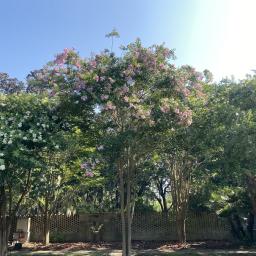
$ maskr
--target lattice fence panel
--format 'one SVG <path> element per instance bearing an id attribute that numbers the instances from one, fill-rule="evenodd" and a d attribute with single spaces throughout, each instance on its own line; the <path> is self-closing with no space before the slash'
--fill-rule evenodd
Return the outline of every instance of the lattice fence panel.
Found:
<path id="1" fill-rule="evenodd" d="M 119 213 L 96 213 L 94 214 L 86 214 L 70 216 L 58 215 L 53 216 L 50 221 L 50 232 L 54 233 L 63 234 L 68 241 L 92 241 L 97 238 L 98 240 L 105 241 L 121 241 L 121 217 Z M 176 224 L 174 215 L 170 213 L 166 214 L 162 213 L 135 213 L 132 225 L 132 240 L 143 240 L 147 241 L 151 240 L 160 241 L 172 241 L 177 240 Z M 196 213 L 189 213 L 186 220 L 187 239 L 192 241 L 205 240 L 221 240 L 232 239 L 230 225 L 227 219 L 220 219 L 216 214 Z M 43 216 L 35 216 L 31 218 L 31 234 L 34 234 L 35 240 L 39 239 L 39 235 L 43 233 Z M 102 228 L 97 236 L 94 235 L 91 230 L 93 226 L 97 227 L 102 224 Z"/>
<path id="2" fill-rule="evenodd" d="M 67 233 L 78 232 L 79 228 L 79 215 L 73 215 L 69 216 L 63 215 L 53 215 L 50 219 L 50 232 L 54 232 Z M 36 233 L 42 233 L 43 231 L 43 225 L 44 219 L 43 221 L 43 216 L 35 216 L 31 217 L 31 232 Z"/>
<path id="3" fill-rule="evenodd" d="M 212 214 L 200 213 L 193 214 L 189 213 L 186 220 L 187 239 L 190 240 L 208 240 L 212 239 L 215 240 L 223 239 L 227 239 L 230 237 L 231 233 L 231 229 L 230 225 L 226 219 L 219 218 L 216 214 Z"/>

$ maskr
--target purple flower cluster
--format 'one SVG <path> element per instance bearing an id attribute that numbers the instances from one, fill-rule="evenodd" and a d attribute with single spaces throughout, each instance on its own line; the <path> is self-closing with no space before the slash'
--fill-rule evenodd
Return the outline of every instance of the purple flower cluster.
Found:
<path id="1" fill-rule="evenodd" d="M 95 164 L 90 162 L 86 162 L 82 163 L 80 167 L 81 167 L 81 169 L 85 170 L 84 176 L 85 175 L 87 177 L 93 177 L 94 175 L 93 171 L 91 171 L 95 168 Z"/>

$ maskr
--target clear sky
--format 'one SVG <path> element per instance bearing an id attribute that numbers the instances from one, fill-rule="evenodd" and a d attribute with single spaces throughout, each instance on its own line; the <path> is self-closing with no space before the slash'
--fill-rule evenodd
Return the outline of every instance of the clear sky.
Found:
<path id="1" fill-rule="evenodd" d="M 30 71 L 41 67 L 57 53 L 67 47 L 73 47 L 79 51 L 82 56 L 87 56 L 92 52 L 96 52 L 110 47 L 110 41 L 104 35 L 115 27 L 119 32 L 121 37 L 115 41 L 115 48 L 121 44 L 126 44 L 139 37 L 145 45 L 165 42 L 168 47 L 176 49 L 177 60 L 174 62 L 178 65 L 189 64 L 201 71 L 206 68 L 212 71 L 216 79 L 234 74 L 236 78 L 241 78 L 252 69 L 256 69 L 256 0 L 0 0 L 0 72 L 4 72 L 23 80 Z"/>

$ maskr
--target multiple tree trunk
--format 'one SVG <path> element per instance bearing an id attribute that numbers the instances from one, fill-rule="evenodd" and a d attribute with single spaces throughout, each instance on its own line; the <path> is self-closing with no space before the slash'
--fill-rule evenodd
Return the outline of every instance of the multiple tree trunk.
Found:
<path id="1" fill-rule="evenodd" d="M 195 161 L 188 156 L 186 152 L 179 152 L 179 154 L 174 155 L 170 157 L 167 161 L 170 172 L 171 187 L 171 191 L 173 202 L 173 206 L 176 219 L 176 224 L 178 240 L 182 243 L 186 243 L 186 217 L 187 213 L 188 203 L 191 181 L 191 174 L 195 164 Z M 121 212 L 122 234 L 122 246 L 123 256 L 131 256 L 131 228 L 134 210 L 134 194 L 132 190 L 134 183 L 133 176 L 135 169 L 135 164 L 134 158 L 129 155 L 124 161 L 121 157 L 117 162 L 117 166 L 119 177 L 119 184 L 121 204 Z"/>
<path id="2" fill-rule="evenodd" d="M 22 183 L 20 194 L 15 203 L 13 202 L 14 192 L 12 188 L 13 184 L 12 183 L 8 183 L 7 182 L 7 181 L 0 186 L 0 256 L 5 256 L 7 255 L 8 247 L 8 240 L 10 235 L 10 231 L 16 229 L 11 226 L 16 225 L 16 223 L 14 220 L 17 213 L 23 200 L 28 192 L 31 184 L 30 185 L 31 177 L 31 170 L 28 170 L 25 175 L 25 181 L 23 185 Z M 8 184 L 5 186 L 6 183 Z"/>
<path id="3" fill-rule="evenodd" d="M 8 245 L 8 224 L 8 220 L 6 215 L 7 205 L 7 200 L 4 186 L 1 186 L 0 189 L 0 256 L 5 256 L 7 255 Z"/>
<path id="4" fill-rule="evenodd" d="M 182 154 L 173 156 L 167 161 L 170 169 L 171 187 L 171 191 L 173 203 L 173 206 L 176 218 L 176 222 L 177 234 L 179 242 L 184 243 L 186 242 L 186 218 L 188 203 L 190 189 L 191 173 L 194 164 L 184 152 Z M 122 241 L 123 256 L 131 256 L 131 236 L 132 232 L 131 228 L 134 210 L 134 195 L 132 192 L 132 175 L 134 171 L 134 165 L 130 158 L 127 163 L 122 162 L 122 160 L 119 160 L 117 165 L 119 176 L 119 184 L 121 204 Z M 0 256 L 6 256 L 8 248 L 9 224 L 6 214 L 7 210 L 7 200 L 4 185 L 0 189 Z M 256 215 L 256 177 L 248 173 L 247 178 L 247 185 L 252 204 L 252 210 L 254 215 Z M 44 243 L 49 244 L 49 222 L 48 205 L 46 201 L 45 207 L 44 222 Z"/>
<path id="5" fill-rule="evenodd" d="M 252 209 L 249 215 L 248 222 L 248 230 L 250 237 L 251 242 L 254 242 L 255 238 L 254 237 L 255 221 L 256 211 L 256 175 L 254 175 L 250 172 L 247 172 L 246 174 L 246 178 L 247 188 L 251 204 Z"/>
<path id="6" fill-rule="evenodd" d="M 162 212 L 167 213 L 170 209 L 172 207 L 168 206 L 167 197 L 170 187 L 170 182 L 168 178 L 168 180 L 162 179 L 160 177 L 160 179 L 156 181 L 156 186 L 158 194 L 158 196 L 155 196 L 155 197 L 159 204 Z"/>
<path id="7" fill-rule="evenodd" d="M 119 185 L 121 205 L 121 212 L 122 234 L 122 255 L 125 256 L 130 256 L 132 248 L 131 247 L 132 233 L 132 229 L 131 229 L 135 203 L 134 198 L 134 194 L 132 190 L 132 175 L 134 171 L 134 165 L 132 159 L 130 159 L 125 163 L 121 160 L 119 160 L 117 165 L 119 177 Z"/>
<path id="8" fill-rule="evenodd" d="M 190 158 L 186 152 L 179 152 L 178 154 L 170 156 L 170 159 L 167 160 L 169 170 L 170 170 L 171 193 L 173 202 L 173 206 L 176 222 L 176 226 L 178 239 L 180 243 L 186 243 L 186 220 L 188 205 L 191 181 L 191 176 L 193 168 L 195 162 Z"/>

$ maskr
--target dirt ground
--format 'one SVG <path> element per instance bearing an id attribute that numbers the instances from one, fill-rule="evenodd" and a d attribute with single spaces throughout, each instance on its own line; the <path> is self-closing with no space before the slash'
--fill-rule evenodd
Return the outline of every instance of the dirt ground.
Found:
<path id="1" fill-rule="evenodd" d="M 248 247 L 247 248 L 235 245 L 228 242 L 210 241 L 205 242 L 189 243 L 185 245 L 174 243 L 146 242 L 137 241 L 133 243 L 133 255 L 174 255 L 172 256 L 179 255 L 203 256 L 240 255 L 256 255 L 256 248 Z M 87 243 L 81 242 L 79 243 L 55 243 L 45 246 L 39 243 L 28 243 L 23 245 L 23 249 L 19 251 L 10 251 L 12 255 L 36 255 L 40 256 L 42 255 L 46 256 L 57 255 L 74 256 L 78 255 L 99 256 L 121 256 L 121 243 Z"/>
<path id="2" fill-rule="evenodd" d="M 243 247 L 227 242 L 214 241 L 196 242 L 184 244 L 160 242 L 150 241 L 144 242 L 146 241 L 137 241 L 132 243 L 132 248 L 136 250 L 145 250 L 149 249 L 156 250 L 170 250 L 177 251 L 183 249 L 243 249 Z M 89 242 L 88 243 L 84 242 L 79 242 L 77 243 L 52 243 L 46 246 L 40 243 L 27 243 L 23 245 L 23 249 L 28 249 L 32 251 L 36 251 L 41 250 L 39 251 L 49 250 L 54 251 L 65 250 L 69 251 L 84 250 L 106 250 L 121 249 L 121 243 L 117 242 L 108 243 L 106 242 L 93 243 Z"/>

